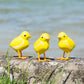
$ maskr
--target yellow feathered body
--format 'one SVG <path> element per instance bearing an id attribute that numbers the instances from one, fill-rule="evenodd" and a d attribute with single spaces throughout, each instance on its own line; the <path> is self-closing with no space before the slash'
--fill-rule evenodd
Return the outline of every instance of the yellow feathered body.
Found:
<path id="1" fill-rule="evenodd" d="M 23 32 L 17 37 L 11 41 L 10 46 L 11 47 L 17 52 L 19 51 L 17 50 L 21 51 L 28 47 L 29 46 L 29 42 L 28 39 L 32 36 L 26 31 Z"/>
<path id="2" fill-rule="evenodd" d="M 68 52 L 68 51 L 71 52 L 75 46 L 75 44 L 73 40 L 71 38 L 67 37 L 66 39 L 60 40 L 58 44 L 59 48 L 61 48 L 63 51 Z"/>
<path id="3" fill-rule="evenodd" d="M 34 43 L 34 48 L 37 53 L 39 52 L 40 54 L 44 53 L 47 49 L 48 51 L 49 45 L 49 41 L 43 41 L 39 39 Z"/>
<path id="4" fill-rule="evenodd" d="M 64 57 L 58 58 L 56 59 L 63 60 L 68 60 L 72 58 L 69 58 L 69 56 L 70 52 L 74 49 L 75 45 L 74 41 L 70 38 L 68 37 L 66 33 L 62 32 L 61 31 L 58 35 L 59 43 L 58 44 L 59 48 L 63 50 L 64 51 L 63 56 Z M 65 52 L 67 52 L 68 53 L 66 59 L 65 56 Z"/>
<path id="5" fill-rule="evenodd" d="M 45 52 L 47 49 L 48 51 L 49 45 L 49 41 L 50 37 L 47 33 L 43 33 L 40 37 L 34 44 L 34 49 L 37 53 L 41 54 Z"/>
<path id="6" fill-rule="evenodd" d="M 13 40 L 12 41 L 10 44 L 10 48 L 11 46 L 17 53 L 18 50 L 22 51 L 23 50 L 29 46 L 29 41 L 26 39 L 24 39 L 19 36 Z"/>

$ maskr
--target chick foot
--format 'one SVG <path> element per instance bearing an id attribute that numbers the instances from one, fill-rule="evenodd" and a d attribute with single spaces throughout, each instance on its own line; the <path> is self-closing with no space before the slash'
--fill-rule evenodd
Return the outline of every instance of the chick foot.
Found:
<path id="1" fill-rule="evenodd" d="M 37 61 L 42 62 L 52 61 L 50 59 L 46 59 L 42 60 L 38 59 Z"/>
<path id="2" fill-rule="evenodd" d="M 72 58 L 66 58 L 60 57 L 62 58 L 56 58 L 59 60 L 70 60 Z"/>
<path id="3" fill-rule="evenodd" d="M 66 58 L 63 60 L 70 60 L 72 58 Z"/>
<path id="4" fill-rule="evenodd" d="M 60 60 L 65 60 L 65 58 L 61 57 L 56 59 Z"/>
<path id="5" fill-rule="evenodd" d="M 49 59 L 44 59 L 44 61 L 52 61 Z"/>
<path id="6" fill-rule="evenodd" d="M 27 56 L 24 56 L 20 57 L 14 57 L 17 59 L 26 59 L 30 57 Z"/>

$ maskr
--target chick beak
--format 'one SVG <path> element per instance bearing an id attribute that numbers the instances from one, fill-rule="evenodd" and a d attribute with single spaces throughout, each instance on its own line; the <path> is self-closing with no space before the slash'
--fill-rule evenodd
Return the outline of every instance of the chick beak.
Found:
<path id="1" fill-rule="evenodd" d="M 46 40 L 50 40 L 50 38 L 46 38 Z"/>
<path id="2" fill-rule="evenodd" d="M 58 36 L 57 38 L 60 39 L 62 38 Z"/>
<path id="3" fill-rule="evenodd" d="M 33 36 L 29 35 L 29 38 Z"/>

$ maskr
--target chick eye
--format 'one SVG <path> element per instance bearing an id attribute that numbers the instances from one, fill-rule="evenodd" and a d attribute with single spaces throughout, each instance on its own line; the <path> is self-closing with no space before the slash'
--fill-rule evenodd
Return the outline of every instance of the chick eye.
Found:
<path id="1" fill-rule="evenodd" d="M 27 36 L 25 35 L 24 35 L 25 37 Z"/>
<path id="2" fill-rule="evenodd" d="M 65 37 L 65 36 L 66 35 L 62 36 Z"/>
<path id="3" fill-rule="evenodd" d="M 43 37 L 44 36 L 40 37 L 43 38 Z"/>

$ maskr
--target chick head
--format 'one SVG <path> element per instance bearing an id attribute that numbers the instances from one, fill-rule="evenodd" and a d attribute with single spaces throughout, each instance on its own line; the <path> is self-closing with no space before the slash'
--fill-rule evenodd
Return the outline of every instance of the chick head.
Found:
<path id="1" fill-rule="evenodd" d="M 40 36 L 40 40 L 45 41 L 49 41 L 50 40 L 50 36 L 46 33 L 44 33 Z"/>
<path id="2" fill-rule="evenodd" d="M 32 36 L 28 33 L 30 32 L 24 31 L 23 31 L 20 36 L 21 38 L 26 39 L 30 38 Z"/>
<path id="3" fill-rule="evenodd" d="M 67 38 L 68 37 L 66 33 L 62 32 L 60 33 L 59 33 L 57 38 L 60 40 L 63 40 Z"/>

